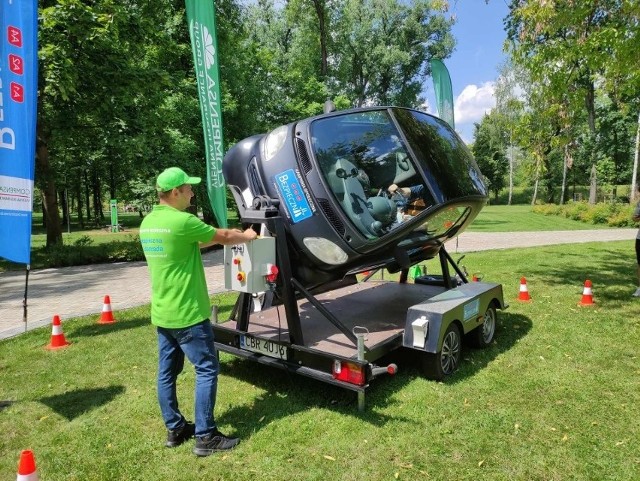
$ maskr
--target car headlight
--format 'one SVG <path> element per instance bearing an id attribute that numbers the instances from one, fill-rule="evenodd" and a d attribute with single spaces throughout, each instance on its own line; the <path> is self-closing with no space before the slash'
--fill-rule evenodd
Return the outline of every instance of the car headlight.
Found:
<path id="1" fill-rule="evenodd" d="M 264 146 L 264 160 L 268 161 L 276 155 L 278 151 L 282 148 L 286 139 L 288 131 L 286 126 L 282 126 L 275 129 L 268 134 L 265 139 Z"/>
<path id="2" fill-rule="evenodd" d="M 303 239 L 304 246 L 305 245 L 313 255 L 321 261 L 327 264 L 336 265 L 344 264 L 348 259 L 347 255 L 339 246 L 325 238 L 315 237 L 307 237 Z"/>

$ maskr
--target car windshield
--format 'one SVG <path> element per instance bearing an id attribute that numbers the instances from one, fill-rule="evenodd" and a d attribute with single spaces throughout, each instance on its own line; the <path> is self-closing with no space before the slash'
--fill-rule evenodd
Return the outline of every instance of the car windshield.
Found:
<path id="1" fill-rule="evenodd" d="M 427 182 L 436 201 L 442 203 L 470 196 L 487 196 L 487 190 L 482 180 L 482 176 L 470 151 L 453 130 L 442 120 L 422 112 L 406 109 L 394 108 L 393 113 L 404 134 L 417 162 L 426 177 Z"/>
<path id="2" fill-rule="evenodd" d="M 416 168 L 400 135 L 387 110 L 376 110 L 348 114 L 315 120 L 311 125 L 311 135 L 314 154 L 327 183 L 342 209 L 363 235 L 374 240 L 392 230 L 410 212 L 416 212 L 434 204 L 433 196 Z"/>

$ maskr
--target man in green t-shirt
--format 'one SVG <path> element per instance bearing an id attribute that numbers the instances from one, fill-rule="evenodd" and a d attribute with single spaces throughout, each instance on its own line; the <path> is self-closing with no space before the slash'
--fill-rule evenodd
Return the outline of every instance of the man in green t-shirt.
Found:
<path id="1" fill-rule="evenodd" d="M 231 449 L 238 444 L 239 439 L 226 436 L 218 430 L 213 414 L 215 406 L 219 366 L 214 344 L 214 336 L 210 321 L 210 304 L 200 249 L 215 244 L 237 244 L 256 239 L 256 232 L 250 228 L 246 230 L 214 228 L 193 215 L 185 212 L 193 196 L 192 185 L 200 183 L 200 177 L 190 177 L 180 168 L 170 167 L 158 175 L 156 187 L 160 201 L 140 224 L 140 238 L 151 278 L 151 322 L 157 328 L 159 353 L 158 372 L 158 399 L 164 422 L 168 430 L 167 447 L 178 446 L 195 435 L 196 443 L 193 452 L 199 456 L 206 456 L 218 451 Z M 176 389 L 176 378 L 183 368 L 185 355 L 194 366 L 196 375 L 195 398 L 195 424 L 187 421 L 179 410 Z"/>

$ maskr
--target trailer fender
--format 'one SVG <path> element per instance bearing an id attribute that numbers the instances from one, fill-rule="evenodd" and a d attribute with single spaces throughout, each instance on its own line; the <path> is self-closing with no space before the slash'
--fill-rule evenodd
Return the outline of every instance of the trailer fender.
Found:
<path id="1" fill-rule="evenodd" d="M 490 305 L 499 308 L 505 308 L 502 292 L 502 286 L 498 284 L 478 282 L 473 282 L 456 287 L 408 308 L 403 339 L 403 346 L 413 349 L 434 353 L 438 352 L 441 345 L 444 334 L 451 323 L 456 321 L 462 335 L 466 334 L 479 326 L 483 321 L 483 316 Z"/>

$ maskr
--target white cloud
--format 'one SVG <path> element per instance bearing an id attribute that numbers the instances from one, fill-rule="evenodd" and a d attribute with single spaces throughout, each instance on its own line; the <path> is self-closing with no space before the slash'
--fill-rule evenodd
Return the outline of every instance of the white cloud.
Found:
<path id="1" fill-rule="evenodd" d="M 477 122 L 481 120 L 485 113 L 490 112 L 495 106 L 495 83 L 491 81 L 483 83 L 480 87 L 474 84 L 467 85 L 456 99 L 454 103 L 456 125 Z"/>

